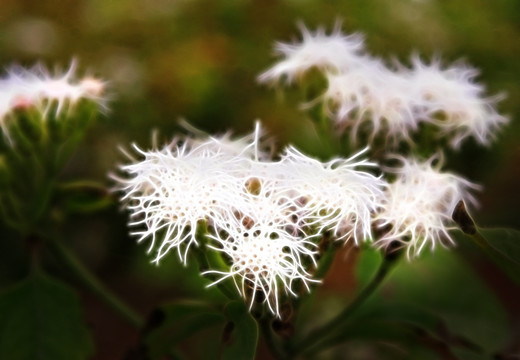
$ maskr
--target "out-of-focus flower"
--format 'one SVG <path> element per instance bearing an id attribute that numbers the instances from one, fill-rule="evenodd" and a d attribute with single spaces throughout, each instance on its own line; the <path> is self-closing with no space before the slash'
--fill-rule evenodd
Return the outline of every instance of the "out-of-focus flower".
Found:
<path id="1" fill-rule="evenodd" d="M 224 253 L 231 263 L 228 271 L 209 270 L 205 274 L 216 274 L 222 277 L 210 285 L 211 286 L 231 276 L 242 296 L 250 302 L 250 308 L 259 295 L 274 314 L 279 315 L 279 297 L 281 291 L 297 297 L 299 289 L 292 290 L 297 280 L 308 290 L 310 282 L 320 282 L 311 277 L 307 269 L 316 264 L 314 258 L 316 245 L 310 241 L 311 235 L 307 235 L 301 225 L 297 223 L 299 212 L 292 199 L 285 196 L 274 181 L 265 181 L 255 178 L 249 178 L 240 194 L 240 199 L 235 198 L 236 202 L 232 206 L 233 211 L 221 212 L 215 221 L 215 233 L 209 236 L 218 243 L 218 247 L 210 246 L 213 250 Z"/>
<path id="2" fill-rule="evenodd" d="M 348 159 L 337 159 L 324 163 L 306 156 L 293 148 L 288 148 L 280 164 L 285 178 L 281 186 L 287 188 L 295 197 L 306 214 L 305 222 L 316 227 L 318 233 L 329 231 L 338 239 L 346 241 L 353 238 L 356 244 L 361 240 L 371 238 L 372 215 L 382 206 L 384 195 L 383 190 L 386 184 L 382 179 L 363 171 L 357 169 L 361 167 L 375 167 L 377 165 L 366 160 L 357 160 L 361 155 L 369 149 L 364 149 Z"/>
<path id="3" fill-rule="evenodd" d="M 497 113 L 494 105 L 504 97 L 501 95 L 487 98 L 483 97 L 484 86 L 473 81 L 478 74 L 477 69 L 461 64 L 452 66 L 442 69 L 440 60 L 435 59 L 429 64 L 425 64 L 416 56 L 412 58 L 413 68 L 404 74 L 407 80 L 410 93 L 410 101 L 415 110 L 416 117 L 422 121 L 430 122 L 439 127 L 442 136 L 448 136 L 451 140 L 451 145 L 455 148 L 460 147 L 461 141 L 470 136 L 474 137 L 476 141 L 487 146 L 495 136 L 497 132 L 509 119 Z"/>
<path id="4" fill-rule="evenodd" d="M 323 28 L 319 28 L 314 33 L 308 30 L 304 25 L 300 25 L 302 36 L 302 42 L 289 44 L 285 43 L 277 43 L 275 48 L 276 54 L 284 57 L 283 59 L 262 74 L 258 78 L 260 82 L 279 82 L 282 78 L 286 79 L 287 83 L 291 83 L 312 68 L 316 68 L 336 72 L 342 72 L 348 68 L 357 66 L 360 63 L 362 54 L 364 50 L 363 37 L 359 34 L 344 35 L 341 31 L 339 22 L 331 34 L 328 36 Z"/>
<path id="5" fill-rule="evenodd" d="M 103 81 L 90 77 L 76 82 L 76 63 L 74 60 L 67 71 L 61 74 L 53 75 L 42 65 L 37 65 L 30 69 L 26 69 L 20 66 L 13 66 L 7 70 L 7 77 L 0 79 L 0 124 L 5 136 L 9 137 L 6 121 L 8 116 L 13 109 L 21 107 L 35 107 L 43 114 L 44 118 L 54 105 L 56 110 L 56 116 L 65 110 L 69 110 L 82 98 L 90 99 L 98 103 L 102 106 L 105 106 L 103 94 L 105 86 Z"/>
<path id="6" fill-rule="evenodd" d="M 459 176 L 445 172 L 440 172 L 441 161 L 434 167 L 433 162 L 437 159 L 436 155 L 425 162 L 414 159 L 409 159 L 396 155 L 395 157 L 402 162 L 402 167 L 388 170 L 396 174 L 396 180 L 389 184 L 387 191 L 387 201 L 383 209 L 375 218 L 375 222 L 384 234 L 376 241 L 375 246 L 387 248 L 392 242 L 400 242 L 407 250 L 408 258 L 419 255 L 426 245 L 433 249 L 437 244 L 446 245 L 455 244 L 448 231 L 456 228 L 452 220 L 452 213 L 457 203 L 461 200 L 475 205 L 476 201 L 470 192 L 481 188 Z"/>
<path id="7" fill-rule="evenodd" d="M 312 68 L 318 69 L 327 80 L 328 84 L 322 95 L 308 103 L 307 107 L 323 103 L 330 117 L 338 126 L 339 133 L 349 131 L 352 144 L 359 143 L 359 138 L 371 143 L 377 135 L 386 137 L 386 145 L 395 148 L 402 140 L 413 146 L 413 135 L 421 129 L 421 123 L 432 123 L 438 130 L 438 137 L 447 138 L 454 149 L 458 149 L 462 141 L 471 136 L 480 144 L 488 145 L 508 119 L 497 113 L 495 106 L 504 96 L 484 97 L 484 87 L 473 80 L 479 72 L 468 66 L 455 64 L 443 69 L 439 60 L 435 59 L 429 64 L 425 64 L 416 56 L 412 57 L 412 67 L 408 68 L 396 61 L 393 67 L 388 67 L 384 62 L 365 53 L 362 35 L 343 35 L 338 25 L 330 36 L 320 27 L 314 34 L 302 26 L 303 42 L 294 44 L 277 43 L 276 51 L 284 58 L 258 77 L 261 82 L 279 82 L 284 77 L 289 84 Z"/>
<path id="8" fill-rule="evenodd" d="M 328 87 L 323 96 L 323 100 L 331 116 L 343 131 L 349 129 L 351 141 L 356 144 L 359 133 L 368 134 L 370 143 L 376 134 L 385 133 L 387 143 L 395 145 L 402 140 L 411 141 L 411 134 L 418 129 L 418 122 L 415 116 L 413 107 L 410 101 L 409 84 L 405 79 L 389 69 L 379 61 L 367 58 L 364 63 L 343 73 L 336 74 L 332 73 L 327 73 Z"/>

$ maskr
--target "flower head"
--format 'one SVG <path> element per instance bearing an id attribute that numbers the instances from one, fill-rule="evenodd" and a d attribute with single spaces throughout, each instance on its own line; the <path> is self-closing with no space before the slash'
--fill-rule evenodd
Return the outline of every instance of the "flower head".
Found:
<path id="1" fill-rule="evenodd" d="M 104 106 L 103 92 L 105 85 L 102 81 L 91 77 L 86 77 L 78 83 L 75 79 L 76 64 L 74 60 L 67 71 L 61 74 L 53 75 L 42 65 L 37 65 L 30 69 L 26 69 L 20 66 L 13 66 L 7 71 L 8 76 L 0 80 L 0 126 L 9 140 L 8 128 L 6 123 L 8 115 L 13 109 L 21 107 L 36 107 L 45 117 L 54 105 L 57 116 L 65 110 L 69 110 L 82 98 L 90 99 Z"/>
<path id="2" fill-rule="evenodd" d="M 279 316 L 279 299 L 281 291 L 296 297 L 299 289 L 292 289 L 298 280 L 309 291 L 309 283 L 319 281 L 312 278 L 307 269 L 312 265 L 316 265 L 314 259 L 316 245 L 311 241 L 312 235 L 307 235 L 297 222 L 299 210 L 292 201 L 281 192 L 275 181 L 263 180 L 252 178 L 245 183 L 239 199 L 237 197 L 232 207 L 233 211 L 220 213 L 215 221 L 215 233 L 209 236 L 219 244 L 210 248 L 224 254 L 232 262 L 228 271 L 207 270 L 206 274 L 217 274 L 221 278 L 210 285 L 215 284 L 229 277 L 233 279 L 238 291 L 248 300 L 251 308 L 255 299 L 260 295 L 273 313 Z"/>
<path id="3" fill-rule="evenodd" d="M 294 44 L 280 43 L 276 43 L 276 53 L 284 58 L 271 68 L 259 76 L 259 81 L 264 82 L 278 82 L 285 76 L 287 83 L 291 83 L 310 69 L 315 67 L 321 70 L 328 70 L 336 72 L 340 72 L 347 68 L 357 65 L 360 61 L 360 54 L 364 51 L 363 37 L 359 34 L 346 35 L 342 33 L 338 23 L 333 32 L 328 36 L 323 28 L 319 28 L 314 33 L 308 30 L 304 25 L 300 25 L 302 36 L 302 42 Z"/>
<path id="4" fill-rule="evenodd" d="M 364 149 L 348 159 L 338 159 L 323 163 L 304 155 L 293 148 L 288 148 L 281 162 L 285 173 L 285 182 L 280 186 L 286 186 L 291 192 L 295 193 L 302 209 L 305 213 L 305 222 L 316 227 L 318 233 L 329 231 L 338 239 L 347 241 L 352 238 L 357 245 L 361 239 L 371 239 L 371 223 L 372 215 L 382 206 L 385 182 L 381 179 L 367 172 L 357 169 L 361 167 L 375 167 L 377 165 L 366 160 L 357 160 L 358 157 L 369 149 Z"/>
<path id="5" fill-rule="evenodd" d="M 474 81 L 479 72 L 475 69 L 463 64 L 453 65 L 442 70 L 440 61 L 435 59 L 429 64 L 422 63 L 418 56 L 412 59 L 413 68 L 405 74 L 409 83 L 411 97 L 417 118 L 423 121 L 430 122 L 439 127 L 442 136 L 449 136 L 452 148 L 458 148 L 463 139 L 472 136 L 478 142 L 484 145 L 488 145 L 502 125 L 509 120 L 496 112 L 495 105 L 504 96 L 483 97 L 484 87 Z"/>
<path id="6" fill-rule="evenodd" d="M 387 190 L 387 198 L 384 209 L 374 218 L 380 229 L 388 229 L 384 235 L 375 242 L 376 246 L 386 247 L 395 242 L 400 242 L 407 250 L 408 257 L 419 255 L 426 245 L 433 250 L 436 244 L 446 245 L 454 243 L 448 231 L 455 228 L 452 219 L 452 214 L 456 205 L 461 199 L 476 205 L 476 201 L 470 191 L 479 189 L 480 187 L 459 176 L 449 173 L 440 171 L 441 161 L 435 167 L 433 163 L 436 157 L 431 158 L 425 162 L 421 162 L 416 159 L 407 159 L 400 156 L 395 156 L 403 163 L 400 168 L 388 169 L 397 176 L 394 182 L 390 183 Z"/>
<path id="7" fill-rule="evenodd" d="M 198 221 L 207 221 L 211 227 L 217 214 L 221 212 L 232 211 L 229 204 L 234 204 L 236 195 L 241 191 L 243 177 L 249 175 L 252 159 L 264 155 L 259 148 L 260 129 L 258 125 L 255 133 L 239 140 L 231 140 L 227 137 L 220 138 L 214 137 L 205 140 L 189 137 L 176 139 L 170 144 L 159 150 L 143 151 L 136 147 L 137 152 L 145 159 L 139 161 L 134 159 L 132 164 L 122 166 L 121 170 L 128 175 L 124 177 L 112 176 L 118 183 L 116 189 L 124 193 L 122 200 L 131 213 L 130 226 L 137 229 L 132 233 L 141 241 L 148 238 L 152 240 L 148 251 L 155 248 L 158 237 L 163 237 L 155 259 L 157 263 L 170 249 L 175 249 L 182 261 L 186 262 L 188 250 L 192 244 L 197 244 L 196 233 Z"/>
<path id="8" fill-rule="evenodd" d="M 323 100 L 327 109 L 340 128 L 349 130 L 352 142 L 356 144 L 359 133 L 368 133 L 370 143 L 376 134 L 385 133 L 387 142 L 395 145 L 402 140 L 411 141 L 411 133 L 418 129 L 418 123 L 410 100 L 409 85 L 405 79 L 389 69 L 382 62 L 367 58 L 363 64 L 343 73 L 336 74 L 332 73 L 327 74 L 328 87 L 323 96 Z"/>

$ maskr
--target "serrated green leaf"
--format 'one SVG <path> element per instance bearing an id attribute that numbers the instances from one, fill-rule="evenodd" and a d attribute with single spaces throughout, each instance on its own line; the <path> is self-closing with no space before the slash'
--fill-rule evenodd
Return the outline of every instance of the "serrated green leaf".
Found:
<path id="1" fill-rule="evenodd" d="M 23 360 L 35 359 L 46 360 L 77 360 L 90 358 L 93 352 L 93 344 L 89 333 L 83 323 L 80 304 L 76 295 L 69 288 L 57 281 L 40 273 L 35 273 L 13 288 L 3 293 L 0 297 L 0 359 Z"/>
<path id="2" fill-rule="evenodd" d="M 222 360 L 241 360 L 254 359 L 255 357 L 258 338 L 258 323 L 253 319 L 246 306 L 243 302 L 233 301 L 226 306 L 225 313 L 231 325 L 226 327 L 227 330 L 231 330 L 229 334 L 224 334 Z"/>
<path id="3" fill-rule="evenodd" d="M 210 327 L 217 326 L 222 327 L 225 322 L 224 315 L 216 309 L 205 303 L 195 302 L 177 302 L 162 306 L 156 310 L 155 315 L 156 319 L 159 323 L 149 330 L 144 339 L 144 343 L 148 351 L 148 356 L 152 359 L 161 359 L 165 356 L 174 352 L 179 343 L 193 336 L 197 333 Z"/>

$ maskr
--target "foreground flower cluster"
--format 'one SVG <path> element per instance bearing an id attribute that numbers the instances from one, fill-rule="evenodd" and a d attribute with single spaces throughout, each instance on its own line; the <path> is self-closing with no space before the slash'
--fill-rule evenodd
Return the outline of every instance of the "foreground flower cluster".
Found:
<path id="1" fill-rule="evenodd" d="M 208 269 L 205 274 L 218 276 L 214 284 L 231 277 L 241 295 L 252 303 L 256 293 L 262 293 L 270 310 L 277 315 L 282 294 L 297 296 L 301 285 L 309 291 L 309 284 L 320 280 L 313 278 L 320 237 L 326 233 L 337 241 L 359 243 L 365 240 L 374 240 L 377 246 L 384 247 L 397 240 L 407 247 L 410 256 L 418 254 L 427 242 L 433 247 L 445 235 L 449 240 L 448 227 L 455 202 L 466 197 L 472 199 L 468 191 L 474 186 L 455 175 L 446 174 L 413 160 L 402 159 L 403 166 L 395 170 L 399 175 L 392 184 L 366 170 L 379 171 L 377 165 L 361 158 L 366 149 L 350 158 L 320 162 L 288 146 L 277 162 L 270 159 L 268 142 L 262 139 L 258 124 L 254 134 L 233 141 L 229 136 L 208 138 L 180 137 L 161 149 L 146 151 L 135 148 L 141 159 L 120 167 L 125 176 L 114 176 L 118 190 L 124 193 L 122 200 L 131 213 L 130 225 L 139 241 L 150 239 L 149 251 L 156 251 L 156 263 L 170 251 L 175 251 L 183 262 L 187 262 L 192 246 L 201 247 L 221 255 L 228 268 Z M 373 226 L 392 229 L 379 238 L 373 238 Z M 425 197 L 433 188 L 437 190 L 434 196 Z M 208 228 L 201 236 L 201 225 Z"/>
<path id="2" fill-rule="evenodd" d="M 279 62 L 259 76 L 260 82 L 279 83 L 283 80 L 290 84 L 298 80 L 302 81 L 310 69 L 318 69 L 327 80 L 327 88 L 321 96 L 312 103 L 322 102 L 340 132 L 348 132 L 353 144 L 362 140 L 372 142 L 376 136 L 384 134 L 387 144 L 394 147 L 403 141 L 413 144 L 413 137 L 425 125 L 433 126 L 439 138 L 448 138 L 451 146 L 457 150 L 464 139 L 472 137 L 481 145 L 488 145 L 508 119 L 496 112 L 495 105 L 503 96 L 484 97 L 484 87 L 474 81 L 479 71 L 461 62 L 444 67 L 439 59 L 433 58 L 429 64 L 425 63 L 417 56 L 412 56 L 410 68 L 396 62 L 390 67 L 381 60 L 370 55 L 365 51 L 363 38 L 360 34 L 344 35 L 339 26 L 328 36 L 322 28 L 313 33 L 301 25 L 302 42 L 293 44 L 280 43 L 276 44 L 276 53 L 283 57 Z"/>
<path id="3" fill-rule="evenodd" d="M 156 251 L 156 263 L 170 251 L 175 251 L 183 262 L 187 262 L 193 248 L 214 252 L 224 265 L 209 269 L 203 273 L 216 279 L 213 284 L 231 278 L 240 294 L 253 305 L 254 298 L 262 298 L 272 312 L 279 316 L 279 309 L 283 296 L 296 296 L 314 282 L 320 282 L 313 275 L 318 265 L 319 242 L 324 238 L 345 243 L 369 241 L 376 247 L 389 251 L 401 248 L 411 259 L 426 249 L 455 244 L 449 232 L 454 228 L 452 214 L 459 200 L 476 206 L 476 201 L 472 194 L 478 186 L 457 175 L 441 171 L 443 154 L 439 150 L 425 162 L 413 154 L 406 157 L 391 150 L 403 142 L 414 145 L 414 137 L 425 125 L 436 130 L 434 136 L 447 138 L 453 148 L 458 148 L 464 139 L 471 137 L 486 146 L 507 119 L 496 112 L 495 105 L 501 97 L 483 98 L 484 87 L 474 82 L 477 71 L 466 65 L 458 64 L 444 68 L 436 58 L 426 65 L 417 57 L 412 57 L 412 67 L 396 64 L 392 67 L 366 53 L 362 35 L 343 35 L 338 27 L 328 36 L 322 28 L 313 33 L 302 27 L 303 42 L 291 44 L 279 43 L 275 50 L 284 58 L 259 77 L 260 82 L 279 83 L 284 80 L 289 84 L 308 81 L 307 74 L 316 68 L 328 82 L 320 98 L 312 100 L 311 105 L 321 102 L 339 132 L 348 132 L 352 144 L 367 142 L 376 148 L 381 142 L 373 140 L 385 133 L 384 149 L 376 149 L 385 161 L 398 160 L 394 167 L 381 167 L 365 159 L 369 155 L 368 147 L 347 159 L 337 158 L 327 162 L 318 161 L 290 146 L 274 158 L 271 144 L 263 137 L 258 124 L 254 133 L 242 138 L 195 136 L 179 137 L 163 148 L 144 151 L 135 147 L 140 159 L 130 158 L 132 162 L 121 167 L 123 175 L 114 177 L 131 217 L 130 224 L 139 241 L 150 240 L 149 251 Z"/>

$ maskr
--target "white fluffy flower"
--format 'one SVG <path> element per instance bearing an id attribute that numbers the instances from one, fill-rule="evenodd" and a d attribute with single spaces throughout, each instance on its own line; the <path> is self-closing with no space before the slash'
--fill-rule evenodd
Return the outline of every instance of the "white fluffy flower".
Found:
<path id="1" fill-rule="evenodd" d="M 328 84 L 322 95 L 308 103 L 307 107 L 323 102 L 330 116 L 336 123 L 340 132 L 349 131 L 352 144 L 362 139 L 371 143 L 376 135 L 384 134 L 387 146 L 395 147 L 404 141 L 413 146 L 413 135 L 421 129 L 421 123 L 433 123 L 438 130 L 438 136 L 447 138 L 454 149 L 459 148 L 462 141 L 471 136 L 480 144 L 488 145 L 508 119 L 497 112 L 495 106 L 504 96 L 484 97 L 484 86 L 473 81 L 478 73 L 473 67 L 455 64 L 443 69 L 439 60 L 435 59 L 429 64 L 425 64 L 416 56 L 412 57 L 412 68 L 407 68 L 396 61 L 394 67 L 390 68 L 382 61 L 367 55 L 364 50 L 363 39 L 359 34 L 343 35 L 338 25 L 329 36 L 321 27 L 314 34 L 302 26 L 303 39 L 301 43 L 287 44 L 278 42 L 276 50 L 284 58 L 258 77 L 261 82 L 278 82 L 284 77 L 289 84 L 312 68 L 317 68 L 328 79 Z"/>
<path id="2" fill-rule="evenodd" d="M 145 159 L 120 168 L 129 175 L 129 179 L 115 178 L 119 183 L 118 189 L 126 193 L 122 200 L 128 202 L 127 208 L 132 212 L 130 226 L 139 228 L 132 233 L 141 241 L 147 238 L 151 238 L 150 252 L 154 247 L 158 236 L 163 238 L 157 252 L 156 263 L 171 249 L 176 249 L 181 259 L 185 262 L 189 247 L 197 241 L 195 237 L 198 221 L 209 221 L 216 212 L 223 210 L 225 204 L 238 186 L 234 171 L 240 168 L 240 163 L 246 158 L 231 156 L 223 152 L 205 151 L 192 152 L 185 146 L 170 146 L 158 151 L 147 152 L 137 149 Z"/>
<path id="3" fill-rule="evenodd" d="M 352 66 L 356 66 L 360 61 L 360 54 L 364 51 L 363 37 L 359 34 L 346 35 L 342 33 L 338 23 L 331 35 L 327 35 L 324 29 L 320 28 L 313 33 L 300 24 L 302 35 L 302 42 L 290 44 L 284 43 L 276 43 L 276 54 L 283 56 L 283 59 L 259 76 L 259 81 L 264 82 L 278 82 L 284 77 L 288 83 L 292 83 L 294 79 L 299 77 L 312 68 L 316 67 L 322 70 L 330 70 L 336 72 L 340 72 Z"/>
<path id="4" fill-rule="evenodd" d="M 458 148 L 462 140 L 470 136 L 474 137 L 476 141 L 484 145 L 488 145 L 502 125 L 509 120 L 496 112 L 495 105 L 503 96 L 483 98 L 484 87 L 473 80 L 478 74 L 477 70 L 466 65 L 455 65 L 442 69 L 440 60 L 434 60 L 429 64 L 423 64 L 418 57 L 413 57 L 413 69 L 405 73 L 409 85 L 411 100 L 416 111 L 416 116 L 423 121 L 431 122 L 440 128 L 441 136 L 448 136 L 451 140 L 451 144 L 454 148 Z"/>
<path id="5" fill-rule="evenodd" d="M 274 314 L 279 315 L 279 298 L 282 291 L 286 294 L 297 296 L 299 289 L 292 289 L 298 280 L 309 291 L 309 282 L 320 282 L 313 279 L 307 269 L 312 265 L 316 265 L 314 258 L 316 246 L 295 221 L 298 217 L 298 209 L 292 200 L 283 195 L 274 181 L 251 178 L 245 183 L 239 199 L 235 198 L 235 202 L 232 207 L 233 211 L 219 214 L 215 222 L 215 234 L 209 236 L 219 244 L 210 248 L 225 254 L 231 264 L 228 271 L 209 270 L 204 274 L 217 274 L 221 278 L 209 286 L 231 277 L 242 296 L 250 302 L 250 308 L 259 294 L 263 296 L 263 300 Z"/>
<path id="6" fill-rule="evenodd" d="M 455 228 L 452 218 L 452 213 L 457 203 L 462 200 L 476 205 L 476 201 L 470 192 L 481 188 L 459 176 L 439 170 L 441 162 L 434 166 L 435 156 L 425 162 L 421 162 L 416 159 L 407 159 L 400 156 L 396 156 L 402 163 L 401 168 L 389 169 L 397 175 L 394 182 L 389 185 L 387 192 L 387 202 L 382 211 L 374 218 L 384 234 L 375 244 L 380 247 L 387 247 L 394 241 L 402 243 L 407 250 L 408 257 L 417 256 L 427 245 L 433 250 L 436 244 L 446 245 L 454 243 L 448 231 Z"/>
<path id="7" fill-rule="evenodd" d="M 9 137 L 6 121 L 9 113 L 15 108 L 20 107 L 37 107 L 45 116 L 54 104 L 56 104 L 56 115 L 58 115 L 63 111 L 69 109 L 82 98 L 86 98 L 94 100 L 103 106 L 104 102 L 102 95 L 105 86 L 103 82 L 89 76 L 78 82 L 75 80 L 76 64 L 74 60 L 67 71 L 61 74 L 53 75 L 42 65 L 38 65 L 30 69 L 26 69 L 19 66 L 14 66 L 7 70 L 7 77 L 0 79 L 0 126 L 7 137 Z"/>
<path id="8" fill-rule="evenodd" d="M 328 82 L 328 87 L 323 96 L 323 100 L 331 116 L 341 128 L 349 130 L 352 143 L 356 143 L 359 133 L 369 134 L 370 143 L 376 134 L 384 133 L 388 142 L 395 145 L 402 140 L 411 141 L 410 134 L 418 129 L 418 125 L 410 99 L 408 82 L 402 77 L 390 70 L 382 63 L 376 60 L 367 58 L 364 63 L 345 72 L 337 74 L 333 73 L 327 74 Z"/>
<path id="9" fill-rule="evenodd" d="M 359 156 L 369 149 L 364 149 L 348 159 L 337 159 L 324 163 L 306 156 L 292 148 L 288 148 L 280 164 L 285 175 L 285 180 L 280 186 L 285 187 L 294 194 L 304 214 L 305 222 L 316 227 L 318 233 L 329 231 L 338 239 L 346 241 L 353 238 L 357 245 L 361 239 L 371 239 L 371 228 L 372 216 L 382 205 L 384 194 L 383 190 L 386 184 L 383 180 L 367 172 L 357 169 L 361 167 L 373 167 L 377 165 L 366 160 L 358 160 Z"/>
<path id="10" fill-rule="evenodd" d="M 207 222 L 210 227 L 219 227 L 213 222 L 227 212 L 232 212 L 235 205 L 240 200 L 244 182 L 252 172 L 252 166 L 268 155 L 261 149 L 267 145 L 262 142 L 262 133 L 258 122 L 253 133 L 238 139 L 231 139 L 229 134 L 219 137 L 178 137 L 162 149 L 147 151 L 143 151 L 134 146 L 137 151 L 144 159 L 138 160 L 127 154 L 133 163 L 120 167 L 127 176 L 123 177 L 113 176 L 117 183 L 116 190 L 124 193 L 122 200 L 131 213 L 130 226 L 136 229 L 132 234 L 138 237 L 138 242 L 147 239 L 151 240 L 149 251 L 155 249 L 156 243 L 160 242 L 155 260 L 156 263 L 172 249 L 176 250 L 182 261 L 186 262 L 189 249 L 192 244 L 197 244 L 196 234 L 198 221 Z"/>

